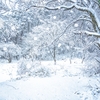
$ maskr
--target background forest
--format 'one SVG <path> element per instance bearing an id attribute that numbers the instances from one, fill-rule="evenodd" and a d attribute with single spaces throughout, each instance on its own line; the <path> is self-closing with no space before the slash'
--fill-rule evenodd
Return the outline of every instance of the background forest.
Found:
<path id="1" fill-rule="evenodd" d="M 0 100 L 100 100 L 100 0 L 0 0 Z"/>
<path id="2" fill-rule="evenodd" d="M 31 60 L 31 61 L 36 60 L 53 60 L 55 65 L 57 60 L 63 60 L 68 58 L 70 60 L 70 64 L 73 58 L 77 58 L 81 59 L 82 64 L 83 62 L 87 63 L 87 66 L 98 67 L 100 66 L 100 4 L 98 0 L 0 0 L 0 58 L 0 62 L 7 62 L 11 63 L 11 62 L 20 60 L 21 58 Z"/>

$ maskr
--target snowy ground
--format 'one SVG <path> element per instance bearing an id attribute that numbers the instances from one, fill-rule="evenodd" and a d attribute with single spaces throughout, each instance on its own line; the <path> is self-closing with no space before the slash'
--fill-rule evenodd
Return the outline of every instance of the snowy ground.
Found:
<path id="1" fill-rule="evenodd" d="M 84 65 L 76 61 L 75 61 L 71 64 L 68 63 L 68 61 L 64 61 L 64 62 L 61 61 L 57 62 L 57 65 L 53 65 L 52 62 L 48 61 L 50 62 L 41 62 L 42 67 L 43 66 L 46 66 L 54 71 L 56 73 L 48 77 L 29 77 L 23 78 L 19 80 L 14 80 L 17 76 L 16 75 L 17 65 L 16 63 L 8 64 L 0 64 L 0 100 L 100 100 L 100 86 L 99 77 L 87 77 L 82 75 L 82 72 L 81 67 L 84 67 Z M 9 80 L 12 79 L 14 79 L 13 80 Z"/>

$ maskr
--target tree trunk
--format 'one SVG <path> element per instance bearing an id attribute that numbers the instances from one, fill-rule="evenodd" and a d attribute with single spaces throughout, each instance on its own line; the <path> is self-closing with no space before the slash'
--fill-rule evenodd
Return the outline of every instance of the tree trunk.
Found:
<path id="1" fill-rule="evenodd" d="M 54 65 L 56 65 L 56 48 L 54 44 L 54 47 L 53 54 L 54 52 L 53 56 L 55 57 L 53 57 L 54 61 Z"/>
<path id="2" fill-rule="evenodd" d="M 11 63 L 12 61 L 12 59 L 11 54 L 8 54 L 8 62 Z"/>

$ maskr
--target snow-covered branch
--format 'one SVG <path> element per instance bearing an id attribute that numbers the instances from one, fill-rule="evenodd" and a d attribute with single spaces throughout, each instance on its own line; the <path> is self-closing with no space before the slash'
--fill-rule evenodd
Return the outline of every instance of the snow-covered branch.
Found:
<path id="1" fill-rule="evenodd" d="M 93 26 L 95 24 L 95 27 L 94 27 L 95 29 L 94 30 L 99 33 L 100 32 L 100 19 L 98 18 L 98 16 L 96 12 L 92 7 L 93 6 L 93 3 L 92 2 L 90 4 L 89 7 L 85 6 L 84 7 L 77 4 L 77 2 L 72 3 L 70 6 L 66 6 L 66 5 L 60 5 L 60 6 L 56 6 L 56 7 L 50 7 L 46 5 L 33 5 L 26 9 L 26 11 L 32 8 L 36 7 L 36 8 L 43 8 L 48 10 L 59 10 L 59 9 L 62 9 L 62 8 L 66 10 L 69 10 L 73 8 L 75 8 L 79 10 L 88 12 L 93 22 Z M 95 28 L 96 27 L 96 28 Z"/>
<path id="2" fill-rule="evenodd" d="M 61 34 L 57 37 L 56 38 L 53 42 L 52 41 L 50 45 L 52 45 L 54 42 L 59 40 L 59 38 L 61 38 L 66 32 L 69 27 L 75 23 L 81 20 L 86 20 L 90 22 L 91 22 L 91 20 L 86 18 L 81 18 L 85 15 L 81 15 L 83 16 L 80 16 L 76 19 L 71 22 L 71 23 L 67 25 L 65 29 L 62 33 L 63 34 Z"/>
<path id="3" fill-rule="evenodd" d="M 52 7 L 41 5 L 34 5 L 30 6 L 30 7 L 26 9 L 26 11 L 30 9 L 35 7 L 38 8 L 44 8 L 50 10 L 58 10 L 64 8 L 67 10 L 74 8 L 74 5 L 68 6 L 63 5 L 54 7 Z"/>
<path id="4" fill-rule="evenodd" d="M 85 11 L 90 13 L 90 16 L 93 21 L 93 24 L 96 24 L 98 28 L 99 31 L 97 32 L 100 32 L 100 18 L 99 20 L 98 16 L 96 12 L 92 7 L 92 2 L 91 4 L 88 9 L 88 7 L 83 7 L 79 6 L 75 3 L 74 7 L 79 10 Z"/>
<path id="5" fill-rule="evenodd" d="M 95 32 L 93 32 L 81 30 L 82 31 L 76 31 L 72 33 L 81 34 L 86 34 L 90 36 L 94 36 L 100 38 L 100 34 L 99 34 Z"/>

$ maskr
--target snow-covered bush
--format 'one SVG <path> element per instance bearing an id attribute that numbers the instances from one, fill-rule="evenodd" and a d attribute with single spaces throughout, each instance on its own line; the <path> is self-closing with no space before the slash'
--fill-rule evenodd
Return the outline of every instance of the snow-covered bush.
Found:
<path id="1" fill-rule="evenodd" d="M 13 60 L 18 60 L 20 58 L 21 54 L 21 48 L 17 45 L 13 44 L 15 43 L 9 42 L 10 43 L 6 43 L 2 44 L 4 43 L 0 44 L 1 45 L 0 48 L 0 59 L 5 60 L 7 60 L 10 64 L 12 61 Z"/>
<path id="2" fill-rule="evenodd" d="M 17 71 L 18 75 L 23 76 L 36 76 L 43 77 L 50 76 L 50 69 L 40 65 L 42 64 L 38 61 L 33 60 L 35 61 L 33 61 L 24 59 L 21 59 L 18 64 L 18 70 Z"/>
<path id="3" fill-rule="evenodd" d="M 24 61 L 21 60 L 18 64 L 18 70 L 17 71 L 18 75 L 22 75 L 26 74 L 26 73 L 28 70 L 26 66 L 26 62 L 23 60 Z"/>
<path id="4" fill-rule="evenodd" d="M 38 66 L 40 67 L 35 67 L 34 69 L 30 74 L 33 76 L 43 77 L 50 76 L 51 71 L 50 70 L 50 69 L 43 66 Z"/>
<path id="5" fill-rule="evenodd" d="M 34 61 L 33 63 L 31 60 L 28 60 L 23 58 L 19 60 L 21 61 L 18 62 L 18 70 L 17 71 L 18 75 L 24 75 L 30 73 L 33 68 L 37 66 L 39 66 L 39 62 Z"/>
<path id="6" fill-rule="evenodd" d="M 98 74 L 99 76 L 100 72 L 100 64 L 95 60 L 90 60 L 86 62 L 85 67 L 81 70 L 83 70 L 84 75 L 93 76 Z"/>

